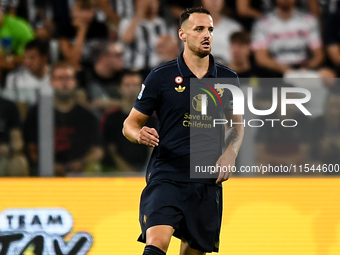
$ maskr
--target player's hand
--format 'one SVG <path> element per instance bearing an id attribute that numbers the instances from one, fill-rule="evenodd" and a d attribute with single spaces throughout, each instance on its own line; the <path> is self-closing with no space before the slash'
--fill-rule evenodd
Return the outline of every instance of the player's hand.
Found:
<path id="1" fill-rule="evenodd" d="M 154 128 L 150 128 L 145 126 L 139 131 L 138 136 L 138 138 L 136 139 L 139 144 L 143 144 L 152 147 L 158 146 L 159 140 L 159 136 L 157 132 Z"/>
<path id="2" fill-rule="evenodd" d="M 236 154 L 235 156 L 229 153 L 225 153 L 223 154 L 222 154 L 216 163 L 215 173 L 216 172 L 220 169 L 218 179 L 217 177 L 216 183 L 222 183 L 222 182 L 227 180 L 231 177 L 232 173 L 231 169 L 232 169 L 233 166 L 235 166 Z"/>

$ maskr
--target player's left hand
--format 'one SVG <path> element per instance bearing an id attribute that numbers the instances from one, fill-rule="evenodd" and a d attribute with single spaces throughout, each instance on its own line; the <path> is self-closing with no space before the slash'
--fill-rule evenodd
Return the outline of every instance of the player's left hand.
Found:
<path id="1" fill-rule="evenodd" d="M 233 166 L 235 166 L 236 155 L 233 155 L 229 153 L 226 153 L 222 154 L 216 163 L 216 165 L 215 172 L 219 171 L 219 175 L 216 181 L 216 183 L 221 183 L 227 180 L 231 177 L 232 173 L 232 171 L 231 170 Z M 220 171 L 218 170 L 219 168 L 220 170 Z"/>

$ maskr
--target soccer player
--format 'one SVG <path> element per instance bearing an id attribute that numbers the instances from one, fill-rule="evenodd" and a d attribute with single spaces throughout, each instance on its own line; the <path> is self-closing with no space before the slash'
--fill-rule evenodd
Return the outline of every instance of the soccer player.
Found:
<path id="1" fill-rule="evenodd" d="M 238 80 L 237 74 L 230 69 L 214 61 L 211 51 L 213 35 L 213 21 L 209 11 L 201 7 L 188 9 L 181 15 L 180 22 L 179 37 L 184 43 L 184 51 L 175 59 L 152 70 L 142 85 L 142 89 L 134 106 L 124 123 L 123 134 L 132 142 L 143 144 L 154 147 L 146 174 L 147 185 L 143 191 L 141 197 L 139 217 L 142 233 L 138 240 L 146 243 L 143 255 L 166 254 L 170 240 L 172 235 L 181 239 L 180 255 L 200 255 L 209 252 L 218 251 L 222 209 L 222 187 L 221 183 L 229 178 L 232 172 L 221 171 L 215 179 L 198 179 L 190 178 L 190 130 L 189 125 L 184 125 L 186 116 L 190 113 L 192 101 L 190 94 L 190 78 L 229 78 Z M 223 166 L 233 166 L 243 139 L 243 125 L 237 125 L 230 130 L 229 143 L 224 153 L 220 153 L 216 158 L 216 165 Z M 229 92 L 229 103 L 225 110 L 233 122 L 242 122 L 242 116 L 232 114 L 232 99 Z M 143 125 L 155 110 L 158 120 L 157 130 Z M 211 151 L 217 151 L 222 139 L 215 139 L 209 147 L 205 148 L 210 156 Z M 223 99 L 228 99 L 226 94 Z"/>

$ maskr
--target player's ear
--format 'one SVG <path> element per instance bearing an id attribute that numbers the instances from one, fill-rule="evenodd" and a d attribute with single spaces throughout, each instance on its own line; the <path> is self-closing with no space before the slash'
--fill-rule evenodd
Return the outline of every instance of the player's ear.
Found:
<path id="1" fill-rule="evenodd" d="M 179 37 L 181 41 L 186 42 L 186 34 L 184 30 L 185 29 L 180 28 L 178 34 L 179 32 Z"/>

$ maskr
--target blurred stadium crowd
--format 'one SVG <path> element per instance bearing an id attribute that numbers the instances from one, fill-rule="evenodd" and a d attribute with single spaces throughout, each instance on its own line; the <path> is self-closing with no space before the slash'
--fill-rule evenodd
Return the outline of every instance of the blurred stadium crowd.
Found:
<path id="1" fill-rule="evenodd" d="M 177 35 L 179 16 L 186 7 L 203 6 L 210 11 L 214 20 L 214 40 L 212 53 L 216 59 L 235 70 L 241 79 L 241 85 L 258 87 L 258 107 L 265 107 L 271 96 L 271 87 L 258 82 L 257 78 L 284 78 L 289 77 L 320 78 L 322 82 L 322 91 L 326 91 L 322 113 L 312 118 L 301 116 L 293 109 L 287 114 L 299 119 L 299 126 L 293 129 L 275 128 L 260 128 L 254 137 L 256 164 L 290 164 L 319 163 L 340 164 L 340 94 L 336 79 L 340 74 L 340 1 L 336 0 L 0 0 L 0 176 L 37 176 L 38 149 L 38 113 L 39 91 L 46 86 L 54 88 L 54 113 L 55 175 L 60 176 L 87 173 L 125 173 L 143 172 L 150 152 L 149 148 L 128 142 L 121 134 L 122 124 L 132 107 L 143 80 L 151 69 L 160 64 L 175 58 L 183 50 Z M 155 126 L 157 121 L 150 117 L 148 125 Z"/>

